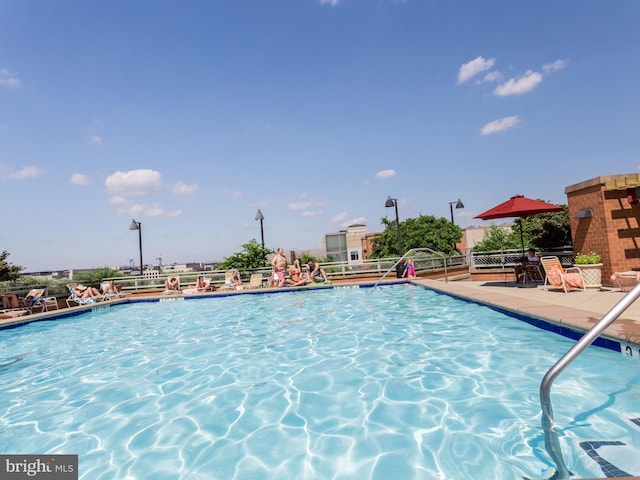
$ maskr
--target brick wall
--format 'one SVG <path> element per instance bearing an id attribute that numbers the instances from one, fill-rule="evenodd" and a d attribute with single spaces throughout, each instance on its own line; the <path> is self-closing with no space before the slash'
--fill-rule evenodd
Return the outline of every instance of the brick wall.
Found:
<path id="1" fill-rule="evenodd" d="M 613 272 L 630 270 L 634 268 L 640 268 L 640 204 L 630 204 L 627 198 L 627 190 L 625 181 L 636 182 L 636 174 L 627 176 L 623 175 L 600 177 L 566 188 L 573 244 L 575 253 L 586 253 L 593 251 L 601 255 L 603 266 L 603 283 L 610 283 L 609 278 Z M 589 218 L 574 219 L 576 212 L 590 208 L 593 215 Z"/>

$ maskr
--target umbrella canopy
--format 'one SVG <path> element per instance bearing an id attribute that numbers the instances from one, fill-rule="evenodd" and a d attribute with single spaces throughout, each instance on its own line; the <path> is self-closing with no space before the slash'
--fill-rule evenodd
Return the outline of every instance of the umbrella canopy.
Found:
<path id="1" fill-rule="evenodd" d="M 474 217 L 486 220 L 501 218 L 519 217 L 522 218 L 543 213 L 562 211 L 563 207 L 536 200 L 530 199 L 521 195 L 515 195 L 508 200 Z M 524 257 L 524 242 L 523 237 L 522 226 L 520 223 L 520 233 L 522 248 L 522 253 Z"/>
<path id="2" fill-rule="evenodd" d="M 520 217 L 522 218 L 538 214 L 552 212 L 562 211 L 563 207 L 532 199 L 519 195 L 512 197 L 508 200 L 490 209 L 485 212 L 474 217 L 486 220 L 501 218 Z"/>

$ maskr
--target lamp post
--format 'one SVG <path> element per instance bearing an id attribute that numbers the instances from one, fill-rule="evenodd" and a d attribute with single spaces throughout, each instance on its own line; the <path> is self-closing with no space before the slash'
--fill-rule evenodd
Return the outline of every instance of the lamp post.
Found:
<path id="1" fill-rule="evenodd" d="M 264 240 L 263 223 L 264 217 L 260 209 L 258 209 L 255 219 L 260 221 L 261 238 L 262 244 L 263 249 L 265 245 Z"/>
<path id="2" fill-rule="evenodd" d="M 400 231 L 398 210 L 397 199 L 393 199 L 389 195 L 384 206 L 388 208 L 395 207 L 396 225 L 397 233 L 398 255 L 400 258 L 402 255 L 402 249 Z"/>
<path id="3" fill-rule="evenodd" d="M 453 207 L 454 203 L 456 205 L 455 209 L 460 209 L 464 208 L 464 205 L 460 199 L 456 201 L 452 202 L 448 202 L 450 207 L 451 219 L 452 224 L 456 225 L 455 224 L 454 220 Z"/>
<path id="4" fill-rule="evenodd" d="M 460 198 L 456 201 L 452 202 L 448 202 L 450 207 L 451 221 L 452 224 L 455 225 L 454 218 L 453 210 L 453 206 L 455 203 L 455 209 L 460 209 L 464 208 L 464 204 L 462 202 Z M 457 251 L 457 246 L 455 240 L 453 243 L 453 247 L 454 251 Z"/>
<path id="5" fill-rule="evenodd" d="M 129 230 L 138 230 L 139 236 L 139 240 L 140 270 L 140 274 L 142 278 L 143 272 L 143 266 L 142 247 L 141 226 L 141 222 L 136 222 L 134 218 L 129 226 Z"/>

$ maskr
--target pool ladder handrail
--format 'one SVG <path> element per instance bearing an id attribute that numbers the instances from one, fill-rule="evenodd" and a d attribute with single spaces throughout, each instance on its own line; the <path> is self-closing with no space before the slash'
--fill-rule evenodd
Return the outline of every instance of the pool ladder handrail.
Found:
<path id="1" fill-rule="evenodd" d="M 396 269 L 396 267 L 408 257 L 413 255 L 414 253 L 422 251 L 427 251 L 435 255 L 443 256 L 443 261 L 445 277 L 445 282 L 448 283 L 447 262 L 446 256 L 442 253 L 431 249 L 426 247 L 422 248 L 412 248 L 396 261 L 390 269 L 386 272 L 383 275 L 375 284 L 374 287 L 377 287 L 381 281 L 385 279 L 388 274 Z"/>
<path id="2" fill-rule="evenodd" d="M 639 283 L 617 303 L 570 349 L 547 371 L 540 385 L 540 399 L 542 411 L 542 417 L 541 421 L 545 438 L 545 448 L 558 468 L 552 479 L 570 479 L 570 472 L 565 464 L 556 430 L 553 421 L 553 413 L 550 395 L 551 386 L 556 377 L 607 328 L 632 304 L 640 297 L 640 283 Z"/>

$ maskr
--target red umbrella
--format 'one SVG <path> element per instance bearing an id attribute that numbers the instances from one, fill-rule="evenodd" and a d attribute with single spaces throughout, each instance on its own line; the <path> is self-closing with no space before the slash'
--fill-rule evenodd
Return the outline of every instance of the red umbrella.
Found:
<path id="1" fill-rule="evenodd" d="M 517 195 L 512 197 L 508 200 L 474 217 L 486 220 L 501 218 L 506 218 L 517 217 L 522 218 L 543 213 L 562 211 L 563 207 L 536 200 L 530 199 L 521 195 Z M 520 231 L 523 253 L 524 256 L 524 244 L 522 232 L 522 225 L 520 225 Z"/>

